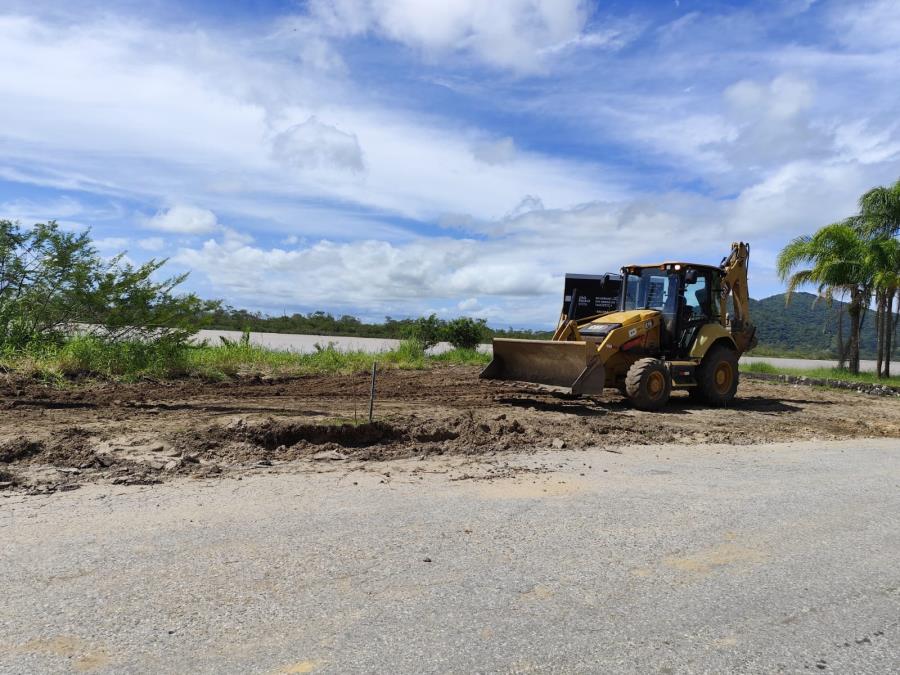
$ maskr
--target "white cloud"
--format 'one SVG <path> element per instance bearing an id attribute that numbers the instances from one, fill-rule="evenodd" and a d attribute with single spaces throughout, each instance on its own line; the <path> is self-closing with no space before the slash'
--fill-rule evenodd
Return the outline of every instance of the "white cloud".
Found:
<path id="1" fill-rule="evenodd" d="M 635 23 L 623 23 L 622 25 L 581 33 L 564 41 L 542 49 L 539 53 L 558 55 L 564 52 L 579 49 L 597 49 L 614 51 L 622 48 L 631 42 L 643 30 L 643 26 Z"/>
<path id="2" fill-rule="evenodd" d="M 900 4 L 895 0 L 871 0 L 867 2 L 858 1 L 844 4 L 840 3 L 835 4 L 832 16 L 832 21 L 835 27 L 835 33 L 841 41 L 852 47 L 868 50 L 884 47 L 900 47 Z"/>
<path id="3" fill-rule="evenodd" d="M 489 65 L 525 72 L 541 68 L 542 54 L 558 45 L 567 45 L 578 39 L 588 17 L 587 3 L 582 0 L 418 0 L 313 0 L 310 4 L 310 16 L 323 28 L 332 34 L 350 36 L 370 32 L 421 50 L 430 55 L 452 52 L 467 53 Z M 583 38 L 591 47 L 614 40 L 611 35 L 600 40 L 601 33 L 592 38 Z"/>
<path id="4" fill-rule="evenodd" d="M 92 208 L 58 200 L 10 200 L 3 209 L 35 222 L 61 216 L 80 227 L 102 220 L 96 231 L 107 240 L 136 224 L 133 213 L 170 204 L 149 222 L 163 233 L 204 236 L 205 240 L 148 236 L 135 244 L 147 252 L 179 245 L 178 263 L 195 269 L 206 294 L 256 308 L 269 297 L 299 305 L 410 315 L 429 308 L 495 317 L 500 323 L 553 322 L 564 272 L 607 272 L 626 262 L 671 256 L 717 262 L 733 237 L 754 242 L 753 279 L 777 291 L 770 266 L 779 241 L 852 212 L 859 192 L 900 176 L 900 129 L 896 122 L 897 51 L 886 34 L 866 45 L 861 34 L 835 43 L 853 18 L 836 4 L 809 12 L 810 34 L 825 27 L 816 18 L 828 13 L 837 32 L 818 41 L 775 43 L 764 29 L 765 11 L 712 10 L 689 15 L 619 52 L 616 24 L 589 19 L 585 3 L 535 0 L 426 2 L 375 0 L 324 0 L 265 36 L 124 20 L 110 14 L 56 21 L 0 17 L 1 179 L 93 194 L 89 201 L 128 205 Z M 391 78 L 368 78 L 386 38 L 413 49 L 389 49 Z M 881 2 L 855 5 L 869 17 L 857 25 L 890 24 L 890 8 Z M 447 83 L 436 103 L 428 98 L 437 81 Z M 470 69 L 474 61 L 497 69 Z M 421 55 L 437 68 L 421 68 Z"/>
<path id="5" fill-rule="evenodd" d="M 232 235 L 208 240 L 201 247 L 180 249 L 175 261 L 196 271 L 233 304 L 259 304 L 261 298 L 279 303 L 364 313 L 370 316 L 418 314 L 442 306 L 442 315 L 465 314 L 484 317 L 498 324 L 552 325 L 560 300 L 564 272 L 599 273 L 618 270 L 623 264 L 677 258 L 715 264 L 727 253 L 730 241 L 741 239 L 755 244 L 751 270 L 751 294 L 758 298 L 777 291 L 780 285 L 774 273 L 774 257 L 783 241 L 853 212 L 858 195 L 877 181 L 881 167 L 850 162 L 796 162 L 783 166 L 728 200 L 675 192 L 655 194 L 616 202 L 593 202 L 566 209 L 544 209 L 536 197 L 524 199 L 522 206 L 499 220 L 482 223 L 480 239 L 455 239 L 448 237 L 419 237 L 403 243 L 368 240 L 341 243 L 321 240 L 289 249 L 260 247 Z"/>
<path id="6" fill-rule="evenodd" d="M 788 120 L 809 109 L 813 102 L 814 87 L 811 81 L 787 75 L 776 76 L 768 85 L 749 80 L 742 80 L 725 89 L 724 96 L 738 117 L 765 117 L 781 121 Z"/>
<path id="7" fill-rule="evenodd" d="M 147 238 L 138 239 L 138 246 L 143 250 L 151 252 L 157 252 L 165 248 L 165 240 L 160 237 L 151 237 Z"/>
<path id="8" fill-rule="evenodd" d="M 311 116 L 303 123 L 294 125 L 275 135 L 272 142 L 272 153 L 276 159 L 289 167 L 304 170 L 325 168 L 359 172 L 364 170 L 363 154 L 356 136 L 319 121 L 315 116 Z"/>
<path id="9" fill-rule="evenodd" d="M 220 227 L 215 214 L 209 210 L 187 205 L 177 205 L 158 213 L 145 223 L 148 228 L 167 232 L 183 234 L 207 234 L 215 231 Z"/>
<path id="10" fill-rule="evenodd" d="M 478 143 L 473 148 L 473 154 L 475 158 L 487 164 L 494 165 L 505 164 L 510 162 L 516 157 L 516 148 L 514 140 L 510 137 L 505 137 L 500 139 Z"/>
<path id="11" fill-rule="evenodd" d="M 888 128 L 878 129 L 865 120 L 856 120 L 838 126 L 834 132 L 834 146 L 844 158 L 853 158 L 864 164 L 885 162 L 898 159 L 900 155 L 900 138 L 898 138 L 898 126 L 895 122 Z"/>
<path id="12" fill-rule="evenodd" d="M 487 134 L 437 117 L 424 117 L 360 97 L 358 86 L 300 68 L 292 60 L 257 52 L 239 42 L 199 31 L 164 31 L 107 17 L 102 22 L 59 26 L 33 18 L 0 18 L 0 92 L 10 104 L 3 107 L 4 161 L 0 174 L 14 180 L 158 203 L 203 203 L 234 218 L 254 218 L 277 209 L 279 225 L 301 230 L 304 235 L 325 233 L 328 216 L 317 222 L 304 216 L 311 206 L 331 201 L 419 219 L 436 219 L 448 213 L 467 213 L 479 218 L 498 218 L 526 192 L 539 192 L 548 203 L 559 206 L 617 194 L 619 181 L 587 161 L 570 161 L 520 149 L 500 148 L 503 163 L 490 165 L 473 157 L 472 146 Z M 366 219 L 357 217 L 356 229 L 344 236 L 366 232 Z M 66 116 L 47 118 L 47 109 L 66 110 Z M 192 231 L 210 231 L 200 223 Z"/>

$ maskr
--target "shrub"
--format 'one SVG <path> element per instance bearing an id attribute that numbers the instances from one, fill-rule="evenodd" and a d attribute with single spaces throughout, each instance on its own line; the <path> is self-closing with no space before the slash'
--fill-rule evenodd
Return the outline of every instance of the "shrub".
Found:
<path id="1" fill-rule="evenodd" d="M 446 338 L 455 349 L 462 349 L 471 350 L 475 349 L 484 337 L 486 333 L 486 323 L 484 319 L 474 319 L 467 317 L 460 317 L 450 321 L 446 324 L 445 333 Z"/>
<path id="2" fill-rule="evenodd" d="M 170 344 L 184 345 L 206 315 L 217 307 L 219 303 L 202 301 L 193 294 L 175 295 L 174 290 L 186 278 L 186 274 L 160 280 L 156 277 L 166 260 L 152 260 L 137 266 L 130 264 L 122 253 L 108 260 L 99 255 L 87 233 L 74 234 L 62 231 L 54 221 L 25 228 L 10 220 L 0 220 L 0 347 L 21 351 L 37 345 L 60 345 L 75 332 L 78 324 L 88 324 L 87 333 L 103 342 L 160 343 L 164 352 Z M 146 351 L 145 347 L 134 347 L 138 351 Z M 128 358 L 134 351 L 128 347 Z"/>
<path id="3" fill-rule="evenodd" d="M 442 323 L 435 314 L 417 319 L 409 324 L 406 338 L 419 344 L 423 351 L 432 347 L 442 340 L 443 334 L 443 327 Z"/>

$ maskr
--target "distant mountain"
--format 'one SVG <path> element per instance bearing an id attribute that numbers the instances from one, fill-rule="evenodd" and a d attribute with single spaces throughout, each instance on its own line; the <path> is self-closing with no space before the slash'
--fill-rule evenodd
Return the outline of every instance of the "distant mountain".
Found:
<path id="1" fill-rule="evenodd" d="M 759 300 L 750 300 L 750 318 L 757 327 L 759 342 L 758 351 L 769 350 L 807 355 L 834 356 L 837 351 L 837 319 L 841 303 L 835 301 L 830 308 L 825 301 L 810 293 L 793 293 L 790 304 L 786 304 L 786 295 L 782 293 Z M 867 311 L 864 321 L 861 344 L 861 354 L 863 358 L 875 358 L 875 311 Z M 845 310 L 843 319 L 844 339 L 849 338 L 849 325 Z M 895 345 L 895 357 L 899 351 Z"/>

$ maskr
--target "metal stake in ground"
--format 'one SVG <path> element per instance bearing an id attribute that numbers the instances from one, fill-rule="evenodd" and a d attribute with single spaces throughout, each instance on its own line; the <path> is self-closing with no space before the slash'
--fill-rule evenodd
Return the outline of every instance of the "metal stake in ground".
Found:
<path id="1" fill-rule="evenodd" d="M 371 382 L 370 394 L 369 409 L 369 423 L 371 424 L 373 421 L 373 410 L 375 394 L 376 378 L 376 362 L 373 361 L 372 369 Z"/>

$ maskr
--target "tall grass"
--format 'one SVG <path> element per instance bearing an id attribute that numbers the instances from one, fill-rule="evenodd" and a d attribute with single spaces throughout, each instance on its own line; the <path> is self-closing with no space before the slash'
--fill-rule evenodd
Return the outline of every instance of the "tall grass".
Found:
<path id="1" fill-rule="evenodd" d="M 167 379 L 194 376 L 210 379 L 228 379 L 239 376 L 294 376 L 314 374 L 347 374 L 368 371 L 375 360 L 381 368 L 420 369 L 449 364 L 479 365 L 487 362 L 490 358 L 473 350 L 456 349 L 437 356 L 427 355 L 420 345 L 411 341 L 404 341 L 395 349 L 375 354 L 358 351 L 342 351 L 330 345 L 309 353 L 278 351 L 251 344 L 249 340 L 225 341 L 219 345 L 176 345 L 135 341 L 109 342 L 89 336 L 78 336 L 60 345 L 42 345 L 25 351 L 0 353 L 0 369 L 47 380 L 61 380 L 79 378 L 96 378 L 129 381 L 144 379 Z"/>
<path id="2" fill-rule="evenodd" d="M 855 375 L 846 370 L 823 367 L 806 369 L 802 368 L 785 368 L 766 362 L 755 362 L 747 364 L 740 363 L 741 372 L 769 374 L 780 374 L 813 378 L 838 380 L 848 382 L 857 382 L 871 384 L 883 384 L 891 386 L 900 386 L 900 376 L 892 376 L 888 378 L 878 378 L 875 373 L 863 372 Z"/>

